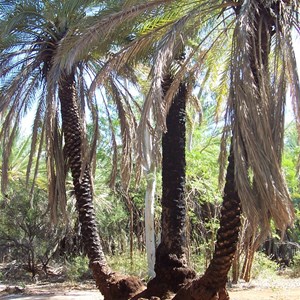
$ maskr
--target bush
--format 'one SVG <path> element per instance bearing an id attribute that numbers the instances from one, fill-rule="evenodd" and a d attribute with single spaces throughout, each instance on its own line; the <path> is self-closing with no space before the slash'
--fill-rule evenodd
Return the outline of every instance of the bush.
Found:
<path id="1" fill-rule="evenodd" d="M 119 272 L 124 274 L 128 274 L 137 276 L 141 278 L 147 278 L 147 267 L 146 254 L 147 253 L 143 252 L 136 251 L 133 254 L 132 262 L 129 253 L 124 253 L 113 256 L 109 256 L 107 257 L 108 263 L 112 269 Z"/>
<path id="2" fill-rule="evenodd" d="M 267 256 L 264 253 L 260 252 L 256 252 L 253 264 L 252 271 L 252 278 L 268 278 L 276 275 L 276 270 L 277 272 L 278 267 L 277 263 L 273 261 Z"/>
<path id="3" fill-rule="evenodd" d="M 86 256 L 82 257 L 83 256 L 78 256 L 76 257 L 71 259 L 66 265 L 66 275 L 68 280 L 73 281 L 77 281 L 81 280 L 90 279 L 92 278 L 92 274 L 88 266 L 89 262 L 88 263 L 88 259 Z"/>
<path id="4" fill-rule="evenodd" d="M 31 273 L 33 278 L 37 274 L 40 264 L 45 271 L 52 256 L 55 251 L 60 240 L 64 234 L 64 226 L 61 224 L 52 225 L 50 219 L 50 215 L 47 211 L 48 200 L 47 199 L 47 192 L 41 189 L 36 189 L 35 193 L 31 196 L 24 188 L 25 184 L 15 185 L 9 193 L 0 200 L 0 258 L 6 262 L 14 261 L 21 266 L 25 266 L 25 270 Z"/>
<path id="5" fill-rule="evenodd" d="M 300 251 L 299 251 L 294 255 L 293 259 L 293 263 L 291 269 L 292 267 L 292 274 L 290 274 L 294 277 L 300 277 Z"/>

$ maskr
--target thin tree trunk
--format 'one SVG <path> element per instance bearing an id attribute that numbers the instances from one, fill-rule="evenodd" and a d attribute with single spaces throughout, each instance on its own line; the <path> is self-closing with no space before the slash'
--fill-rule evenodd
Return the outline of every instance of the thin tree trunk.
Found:
<path id="1" fill-rule="evenodd" d="M 254 258 L 254 254 L 255 254 L 253 250 L 252 246 L 249 246 L 247 256 L 247 258 L 245 262 L 245 270 L 242 278 L 246 281 L 244 282 L 249 282 L 251 277 L 251 271 Z"/>
<path id="2" fill-rule="evenodd" d="M 238 283 L 240 271 L 239 272 L 240 266 L 240 258 L 239 243 L 238 243 L 236 252 L 233 260 L 232 267 L 232 282 L 233 284 L 237 284 Z"/>
<path id="3" fill-rule="evenodd" d="M 156 173 L 155 175 L 156 169 L 153 162 L 151 164 L 150 169 L 147 173 L 147 185 L 145 197 L 145 221 L 146 243 L 147 260 L 148 268 L 148 274 L 149 278 L 154 278 L 155 276 L 154 266 L 155 262 L 155 245 L 154 210 L 155 195 L 156 185 Z"/>
<path id="4" fill-rule="evenodd" d="M 248 244 L 245 251 L 245 260 L 243 265 L 242 274 L 242 279 L 243 279 L 247 282 L 249 282 L 251 278 L 251 273 L 254 259 L 255 253 L 257 250 L 260 244 L 261 238 L 260 234 L 257 235 L 257 231 L 255 230 L 254 230 L 251 237 L 249 239 Z"/>
<path id="5" fill-rule="evenodd" d="M 91 268 L 98 288 L 104 296 L 106 300 L 124 300 L 135 294 L 142 286 L 142 282 L 133 277 L 127 278 L 112 272 L 107 263 L 103 253 L 97 228 L 93 204 L 93 197 L 91 177 L 89 164 L 83 165 L 82 154 L 83 138 L 84 132 L 83 132 L 76 98 L 75 81 L 74 74 L 64 76 L 61 80 L 59 88 L 59 97 L 61 104 L 62 127 L 65 141 L 65 153 L 68 165 L 71 170 L 76 199 L 76 206 L 79 216 L 79 220 L 81 227 L 83 242 L 85 251 L 89 259 Z"/>
<path id="6" fill-rule="evenodd" d="M 229 163 L 227 169 L 226 181 L 224 191 L 223 202 L 221 212 L 220 227 L 217 233 L 217 239 L 212 260 L 204 275 L 200 278 L 195 280 L 187 285 L 177 293 L 173 300 L 223 300 L 230 299 L 225 288 L 227 280 L 227 276 L 233 260 L 237 245 L 240 226 L 240 199 L 235 188 L 234 165 L 234 158 L 232 150 L 231 151 L 228 159 Z"/>
<path id="7" fill-rule="evenodd" d="M 130 256 L 131 268 L 133 265 L 133 251 L 134 251 L 133 247 L 134 241 L 133 242 L 134 236 L 134 218 L 133 213 L 134 215 L 133 209 L 133 205 L 132 200 L 128 195 L 128 205 L 130 216 Z"/>
<path id="8" fill-rule="evenodd" d="M 153 157 L 153 138 L 150 133 L 149 128 L 146 128 L 144 135 L 144 144 L 143 144 L 145 156 L 145 164 L 146 182 L 145 205 L 145 229 L 146 251 L 147 255 L 148 275 L 150 279 L 155 278 L 154 264 L 155 266 L 155 252 L 156 248 L 155 237 L 155 226 L 154 222 L 155 204 L 156 178 L 156 163 Z M 152 118 L 152 111 L 151 116 Z"/>

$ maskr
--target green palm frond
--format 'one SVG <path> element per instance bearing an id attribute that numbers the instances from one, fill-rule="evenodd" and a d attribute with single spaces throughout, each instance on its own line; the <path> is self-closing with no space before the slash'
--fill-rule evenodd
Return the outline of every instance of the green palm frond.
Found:
<path id="1" fill-rule="evenodd" d="M 65 184 L 66 168 L 63 156 L 63 141 L 60 126 L 60 119 L 58 115 L 59 103 L 57 98 L 58 80 L 51 85 L 49 77 L 53 59 L 60 41 L 71 28 L 79 28 L 82 20 L 85 16 L 93 1 L 62 1 L 50 0 L 48 1 L 19 1 L 10 6 L 4 14 L 1 20 L 2 32 L 1 30 L 0 78 L 0 113 L 2 117 L 2 127 L 0 134 L 3 147 L 3 157 L 10 157 L 10 146 L 22 119 L 26 114 L 36 107 L 37 110 L 34 117 L 31 150 L 27 167 L 26 183 L 31 183 L 33 178 L 32 189 L 34 185 L 34 181 L 38 179 L 39 159 L 46 156 L 49 181 L 49 198 L 53 203 L 53 216 L 59 200 L 60 205 L 64 206 L 66 201 L 65 190 Z M 88 84 L 79 79 L 77 87 L 81 98 L 77 100 L 83 116 L 85 110 L 92 110 L 93 121 L 97 120 L 97 108 L 88 96 Z M 89 65 L 84 62 L 85 68 L 78 64 L 74 66 L 77 76 L 82 79 L 87 78 L 86 74 L 94 71 L 89 69 Z M 2 172 L 2 188 L 4 189 L 7 181 L 5 172 Z M 86 153 L 90 153 L 86 144 Z M 91 155 L 87 155 L 86 160 L 89 160 Z M 8 169 L 4 164 L 3 169 Z"/>
<path id="2" fill-rule="evenodd" d="M 115 37 L 118 30 L 122 32 L 125 31 L 121 28 L 126 28 L 126 23 L 132 20 L 145 11 L 164 3 L 171 2 L 170 0 L 155 0 L 151 1 L 133 1 L 136 5 L 127 6 L 127 5 L 122 6 L 120 2 L 117 7 L 112 8 L 108 2 L 98 14 L 97 17 L 93 16 L 86 18 L 85 22 L 82 22 L 80 32 L 76 27 L 76 32 L 70 31 L 60 46 L 55 60 L 54 61 L 54 75 L 59 72 L 60 69 L 64 68 L 71 69 L 73 65 L 77 60 L 87 56 L 87 51 L 95 47 L 103 53 L 107 53 L 106 45 L 111 45 L 112 37 Z M 100 47 L 104 47 L 102 52 Z M 90 45 L 87 49 L 86 45 Z"/>

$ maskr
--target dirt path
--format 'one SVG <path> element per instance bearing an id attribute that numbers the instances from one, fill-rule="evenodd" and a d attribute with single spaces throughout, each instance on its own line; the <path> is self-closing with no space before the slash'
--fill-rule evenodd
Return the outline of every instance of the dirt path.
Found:
<path id="1" fill-rule="evenodd" d="M 6 293 L 8 287 L 0 285 L 0 299 L 7 300 L 15 299 L 22 300 L 42 300 L 46 299 L 55 300 L 70 300 L 74 299 L 79 300 L 103 300 L 103 298 L 99 291 L 94 288 L 94 286 L 83 284 L 85 285 L 76 285 L 54 284 L 44 284 L 42 285 L 28 285 L 22 293 L 18 293 L 18 290 L 12 287 L 10 292 Z"/>
<path id="2" fill-rule="evenodd" d="M 300 298 L 300 288 L 292 290 L 274 290 L 270 289 L 260 290 L 251 290 L 235 292 L 230 292 L 230 299 L 233 300 L 299 300 Z"/>
<path id="3" fill-rule="evenodd" d="M 282 279 L 271 280 L 273 279 L 253 281 L 250 283 L 240 283 L 230 288 L 229 289 L 230 299 L 233 300 L 300 300 L 300 278 L 296 279 Z M 53 300 L 70 300 L 74 299 L 79 300 L 103 300 L 103 298 L 99 292 L 95 289 L 93 285 L 76 285 L 54 284 L 42 285 L 30 285 L 25 287 L 25 294 L 6 294 L 2 291 L 7 287 L 3 285 L 0 285 L 0 300 L 7 300 L 15 299 L 19 300 L 42 300 L 46 299 Z"/>
<path id="4" fill-rule="evenodd" d="M 241 283 L 229 289 L 230 299 L 233 300 L 300 300 L 300 278 L 290 279 L 282 278 L 278 279 L 266 279 L 254 280 L 250 283 Z"/>
<path id="5" fill-rule="evenodd" d="M 46 294 L 32 295 L 25 295 L 27 296 L 12 294 L 13 295 L 0 296 L 0 299 L 7 300 L 17 299 L 20 300 L 43 300 L 47 299 L 54 300 L 70 300 L 74 299 L 79 300 L 103 300 L 103 298 L 98 291 L 71 291 L 65 292 L 58 292 L 54 294 L 44 293 Z"/>

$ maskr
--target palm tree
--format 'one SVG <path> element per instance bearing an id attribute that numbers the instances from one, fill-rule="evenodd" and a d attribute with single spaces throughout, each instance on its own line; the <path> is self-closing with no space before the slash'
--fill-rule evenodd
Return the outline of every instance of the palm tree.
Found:
<path id="1" fill-rule="evenodd" d="M 107 264 L 102 250 L 95 220 L 91 171 L 90 165 L 93 153 L 89 153 L 84 124 L 84 116 L 86 108 L 86 102 L 91 99 L 86 97 L 85 71 L 92 73 L 99 63 L 90 57 L 77 61 L 70 70 L 63 69 L 58 73 L 53 72 L 53 65 L 59 45 L 69 31 L 75 32 L 79 30 L 81 24 L 85 19 L 93 1 L 38 1 L 31 4 L 26 1 L 19 1 L 6 14 L 1 21 L 1 25 L 4 29 L 1 36 L 0 76 L 1 80 L 1 103 L 0 112 L 3 119 L 0 137 L 3 143 L 3 149 L 4 157 L 9 157 L 12 143 L 15 137 L 22 116 L 30 110 L 34 104 L 38 106 L 34 119 L 30 162 L 28 166 L 28 177 L 31 169 L 32 158 L 36 152 L 38 132 L 42 135 L 39 150 L 46 141 L 46 152 L 49 186 L 49 200 L 53 208 L 53 217 L 57 205 L 64 207 L 66 201 L 65 190 L 65 178 L 67 169 L 70 168 L 76 197 L 76 206 L 79 216 L 85 251 L 89 259 L 96 283 L 99 289 L 107 299 L 127 299 L 142 287 L 142 282 L 133 277 L 125 277 L 112 272 Z M 95 105 L 91 100 L 88 104 L 91 110 L 94 121 L 97 121 L 97 111 Z M 61 120 L 62 134 L 60 130 L 60 118 Z M 42 151 L 38 150 L 38 159 Z M 59 108 L 62 114 L 59 118 Z M 1 175 L 5 177 L 5 171 Z"/>
<path id="2" fill-rule="evenodd" d="M 70 52 L 69 59 L 55 61 L 55 71 L 58 67 L 65 71 L 66 82 L 74 80 L 69 77 L 78 58 L 84 56 L 84 47 L 90 43 L 92 47 L 98 42 L 99 38 L 108 39 L 109 33 L 113 26 L 121 24 L 120 16 L 126 16 L 125 20 L 144 18 L 149 21 L 155 16 L 151 26 L 137 24 L 135 28 L 136 38 L 111 57 L 97 77 L 98 82 L 103 80 L 103 76 L 111 69 L 118 70 L 130 59 L 136 60 L 142 56 L 145 46 L 154 49 L 151 89 L 143 110 L 143 126 L 146 126 L 151 108 L 154 113 L 157 129 L 161 132 L 166 129 L 166 116 L 182 79 L 191 63 L 190 72 L 194 72 L 202 64 L 203 60 L 214 56 L 209 54 L 223 45 L 223 41 L 233 41 L 229 69 L 225 72 L 229 76 L 222 81 L 230 85 L 230 95 L 226 121 L 227 129 L 225 135 L 233 130 L 232 148 L 236 178 L 233 179 L 244 211 L 254 226 L 259 223 L 263 228 L 267 228 L 271 217 L 279 228 L 284 229 L 292 220 L 292 209 L 280 169 L 284 104 L 286 86 L 290 83 L 297 110 L 296 117 L 299 121 L 299 87 L 290 35 L 290 28 L 294 26 L 300 31 L 292 11 L 298 7 L 297 1 L 235 1 L 231 2 L 217 1 L 181 1 L 152 1 L 148 3 L 141 1 L 130 1 L 131 7 L 124 7 L 111 18 L 99 18 L 85 33 L 74 35 L 71 31 L 71 37 L 80 37 L 81 43 Z M 200 43 L 192 46 L 187 60 L 175 77 L 168 92 L 164 95 L 161 83 L 165 71 L 165 67 L 173 58 L 179 40 L 186 37 L 193 37 L 201 35 Z M 230 244 L 223 243 L 222 247 L 232 248 Z M 108 24 L 107 31 L 99 30 Z M 193 295 L 194 299 L 200 299 L 201 295 Z M 274 55 L 268 55 L 271 46 Z M 289 77 L 284 76 L 284 71 L 288 71 Z M 85 173 L 80 171 L 80 179 Z M 267 55 L 272 63 L 267 62 Z M 153 40 L 157 42 L 153 48 Z M 69 43 L 68 48 L 75 44 Z M 227 297 L 222 292 L 221 297 Z M 270 154 L 271 160 L 266 159 Z"/>
<path id="3" fill-rule="evenodd" d="M 152 109 L 158 130 L 162 131 L 166 130 L 166 118 L 170 107 L 182 79 L 191 63 L 190 72 L 197 70 L 204 60 L 216 59 L 217 55 L 211 55 L 217 48 L 224 49 L 224 40 L 232 44 L 231 51 L 221 50 L 230 54 L 223 79 L 223 86 L 230 84 L 228 105 L 224 135 L 224 145 L 233 131 L 232 150 L 229 161 L 234 160 L 233 165 L 229 163 L 227 179 L 236 184 L 231 185 L 233 195 L 236 190 L 238 196 L 233 198 L 240 198 L 244 212 L 254 227 L 260 224 L 262 232 L 269 227 L 270 218 L 273 218 L 277 226 L 283 230 L 292 222 L 293 212 L 280 167 L 283 132 L 283 118 L 286 86 L 290 83 L 296 109 L 296 119 L 299 120 L 299 83 L 295 69 L 295 62 L 291 39 L 291 27 L 299 29 L 294 13 L 299 5 L 296 1 L 241 1 L 232 2 L 214 1 L 169 1 L 152 2 L 151 11 L 146 8 L 139 15 L 137 9 L 127 10 L 128 16 L 132 10 L 138 15 L 146 19 L 146 25 L 135 27 L 135 39 L 113 56 L 98 75 L 99 82 L 103 78 L 103 74 L 112 67 L 117 69 L 130 59 L 136 61 L 147 47 L 154 50 L 152 74 L 153 79 L 149 94 L 145 103 L 142 118 L 142 127 L 148 124 L 149 113 Z M 166 66 L 173 58 L 179 39 L 193 38 L 197 35 L 201 36 L 199 44 L 192 46 L 190 54 L 173 81 L 168 92 L 164 95 L 161 83 Z M 93 28 L 82 35 L 82 41 L 93 43 L 104 34 L 95 32 L 102 24 L 100 20 Z M 233 245 L 236 241 L 232 240 L 228 243 L 217 243 L 217 252 L 222 244 L 223 249 L 234 249 Z M 224 167 L 226 154 L 224 146 L 221 157 Z M 220 284 L 224 285 L 224 272 L 221 273 Z M 213 291 L 205 299 L 218 292 L 213 286 Z M 239 204 L 237 200 L 235 212 L 239 213 Z M 230 262 L 232 258 L 232 250 L 227 254 Z M 289 77 L 284 76 L 284 70 L 288 70 Z M 229 172 L 234 164 L 235 173 Z M 236 178 L 229 178 L 231 174 L 237 174 Z M 78 47 L 77 52 L 81 52 L 83 47 Z M 200 299 L 201 295 L 195 295 L 195 299 Z M 153 40 L 158 42 L 153 47 Z M 226 297 L 225 292 L 219 297 Z M 270 56 L 270 48 L 274 54 Z M 239 221 L 234 225 L 239 227 Z M 233 220 L 239 216 L 232 216 Z"/>
<path id="4" fill-rule="evenodd" d="M 161 241 L 156 251 L 155 271 L 156 275 L 148 284 L 146 293 L 149 297 L 153 295 L 162 297 L 170 292 L 177 292 L 179 288 L 183 286 L 196 275 L 194 271 L 188 267 L 187 260 L 186 214 L 185 187 L 185 141 L 186 103 L 188 96 L 188 88 L 186 83 L 182 83 L 179 88 L 178 93 L 175 97 L 168 114 L 167 119 L 167 131 L 162 138 L 162 192 Z M 164 91 L 166 93 L 172 81 L 172 75 L 170 74 L 165 76 L 163 81 Z"/>
<path id="5" fill-rule="evenodd" d="M 238 240 L 238 234 L 240 223 L 240 201 L 243 200 L 242 205 L 252 226 L 260 225 L 261 231 L 260 238 L 264 237 L 269 230 L 270 216 L 274 219 L 277 227 L 284 231 L 287 225 L 292 224 L 293 210 L 280 168 L 282 147 L 284 110 L 283 103 L 285 96 L 285 82 L 279 80 L 279 91 L 270 87 L 270 70 L 269 60 L 271 45 L 271 39 L 276 29 L 280 32 L 284 25 L 274 21 L 272 14 L 273 10 L 279 9 L 279 3 L 275 1 L 269 6 L 261 0 L 246 5 L 236 10 L 237 14 L 241 19 L 237 22 L 234 49 L 234 54 L 231 70 L 231 84 L 229 108 L 227 117 L 230 118 L 233 134 L 225 185 L 221 217 L 213 259 L 204 275 L 182 289 L 174 299 L 198 299 L 205 300 L 214 299 L 225 300 L 229 299 L 225 286 Z M 272 159 L 264 161 L 267 172 L 262 174 L 261 170 L 262 166 L 255 165 L 263 160 L 258 158 L 261 153 L 266 157 L 265 150 Z M 252 140 L 254 136 L 261 142 L 257 152 L 253 152 L 254 146 L 251 142 L 258 143 Z M 273 181 L 273 185 L 269 186 L 267 192 L 261 185 L 269 185 L 266 173 Z M 246 106 L 251 114 L 251 118 L 244 114 Z M 293 85 L 298 81 L 294 73 Z M 267 135 L 271 134 L 269 140 L 263 140 Z M 262 203 L 256 204 L 252 202 L 258 199 Z M 244 31 L 244 26 L 248 26 L 248 31 Z M 294 59 L 291 51 L 289 59 Z M 249 176 L 250 169 L 254 177 Z M 270 205 L 263 206 L 264 201 Z M 251 201 L 250 205 L 244 201 Z M 280 65 L 278 72 L 282 71 Z M 279 78 L 274 78 L 275 83 Z M 243 108 L 243 114 L 239 114 Z"/>
<path id="6" fill-rule="evenodd" d="M 211 261 L 203 276 L 184 286 L 176 295 L 173 299 L 185 299 L 189 300 L 200 299 L 208 299 L 229 300 L 229 297 L 225 287 L 226 285 L 228 273 L 231 267 L 234 256 L 236 251 L 236 247 L 238 240 L 240 225 L 241 225 L 240 218 L 241 209 L 240 198 L 235 187 L 235 177 L 234 158 L 232 146 L 231 147 L 230 154 L 228 158 L 228 162 L 225 186 L 220 219 L 220 226 L 217 233 L 217 238 L 215 246 L 215 250 Z"/>

